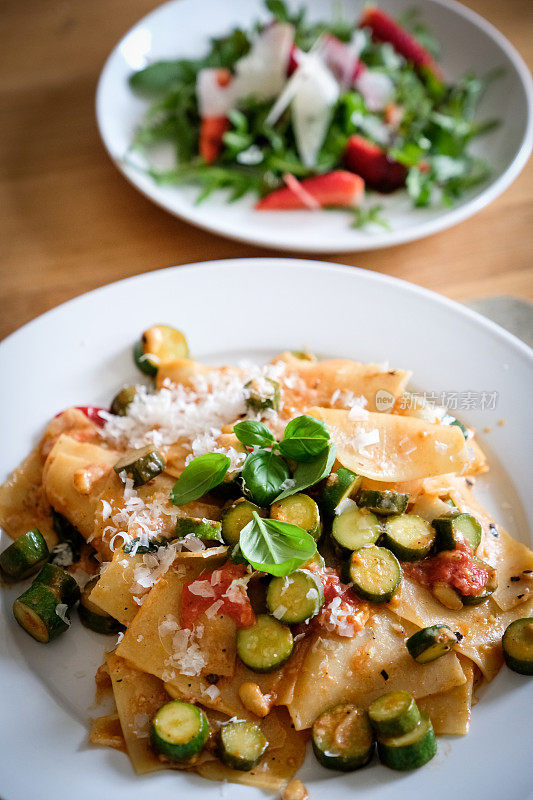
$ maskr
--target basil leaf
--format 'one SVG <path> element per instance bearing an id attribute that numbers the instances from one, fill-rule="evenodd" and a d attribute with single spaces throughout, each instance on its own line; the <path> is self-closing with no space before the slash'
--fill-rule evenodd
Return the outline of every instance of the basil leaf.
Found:
<path id="1" fill-rule="evenodd" d="M 312 536 L 301 528 L 295 525 L 271 519 L 261 519 L 257 513 L 253 512 L 253 521 L 247 524 L 241 531 L 239 543 L 242 554 L 255 569 L 277 576 L 283 577 L 291 573 L 311 558 L 316 551 L 316 543 Z"/>
<path id="2" fill-rule="evenodd" d="M 302 415 L 291 420 L 286 427 L 283 440 L 279 444 L 279 451 L 287 458 L 303 462 L 312 460 L 327 447 L 330 437 L 326 427 L 323 422 L 308 415 Z"/>
<path id="3" fill-rule="evenodd" d="M 230 457 L 221 453 L 208 453 L 192 460 L 187 466 L 174 485 L 170 493 L 170 501 L 177 506 L 181 506 L 198 499 L 222 482 L 230 466 Z"/>
<path id="4" fill-rule="evenodd" d="M 262 422 L 250 420 L 245 420 L 234 425 L 234 432 L 239 441 L 247 446 L 271 447 L 276 441 L 274 436 Z"/>
<path id="5" fill-rule="evenodd" d="M 241 475 L 244 484 L 253 501 L 260 505 L 270 505 L 280 492 L 282 485 L 289 477 L 289 470 L 284 460 L 271 451 L 260 450 L 247 456 Z"/>
<path id="6" fill-rule="evenodd" d="M 332 468 L 336 457 L 336 447 L 332 442 L 327 449 L 312 461 L 298 464 L 292 479 L 294 484 L 287 488 L 276 497 L 276 501 L 302 491 L 314 485 L 330 474 Z"/>

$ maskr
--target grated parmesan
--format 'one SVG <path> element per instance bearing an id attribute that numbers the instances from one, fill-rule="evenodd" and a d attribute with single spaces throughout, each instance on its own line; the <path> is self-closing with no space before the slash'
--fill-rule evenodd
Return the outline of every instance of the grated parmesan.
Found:
<path id="1" fill-rule="evenodd" d="M 139 713 L 134 716 L 133 721 L 132 728 L 134 735 L 138 738 L 148 738 L 149 734 L 149 730 L 150 716 L 146 713 Z"/>
<path id="2" fill-rule="evenodd" d="M 272 616 L 279 620 L 280 619 L 284 616 L 287 611 L 287 607 L 283 605 L 279 605 L 277 608 L 272 611 Z"/>

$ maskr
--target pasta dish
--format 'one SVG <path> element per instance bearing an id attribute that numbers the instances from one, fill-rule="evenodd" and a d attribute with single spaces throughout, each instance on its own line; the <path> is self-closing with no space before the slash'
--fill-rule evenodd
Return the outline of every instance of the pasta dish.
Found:
<path id="1" fill-rule="evenodd" d="M 153 325 L 132 348 L 140 381 L 121 389 L 107 410 L 91 406 L 65 409 L 49 422 L 40 442 L 0 488 L 0 524 L 13 541 L 0 555 L 4 581 L 25 581 L 13 606 L 14 619 L 37 641 L 47 645 L 76 625 L 72 612 L 94 633 L 117 638 L 96 675 L 97 695 L 112 704 L 107 713 L 90 721 L 90 743 L 124 751 L 138 774 L 165 769 L 191 770 L 208 779 L 242 783 L 282 792 L 285 800 L 303 800 L 308 793 L 296 776 L 310 742 L 317 760 L 328 769 L 354 772 L 375 757 L 394 771 L 421 768 L 436 754 L 438 734 L 466 735 L 479 686 L 492 680 L 504 664 L 521 675 L 533 675 L 533 553 L 493 520 L 472 494 L 476 478 L 489 468 L 474 432 L 444 409 L 409 393 L 409 371 L 342 359 L 322 360 L 307 352 L 284 352 L 265 365 L 208 366 L 191 359 L 184 334 L 169 325 Z"/>

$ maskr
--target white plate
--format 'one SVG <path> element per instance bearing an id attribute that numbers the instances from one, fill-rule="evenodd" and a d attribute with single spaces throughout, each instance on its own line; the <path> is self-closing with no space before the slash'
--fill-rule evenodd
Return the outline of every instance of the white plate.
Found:
<path id="1" fill-rule="evenodd" d="M 494 454 L 490 480 L 480 481 L 480 495 L 516 537 L 528 542 L 533 519 L 530 471 L 530 395 L 532 386 L 533 360 L 531 350 L 499 327 L 463 307 L 410 284 L 362 270 L 298 260 L 258 259 L 213 262 L 157 271 L 104 287 L 67 303 L 31 322 L 0 345 L 0 374 L 5 378 L 0 399 L 0 418 L 4 421 L 0 454 L 0 481 L 27 454 L 50 417 L 67 405 L 88 403 L 107 404 L 119 386 L 136 378 L 130 347 L 141 331 L 156 321 L 173 322 L 186 332 L 195 358 L 221 363 L 248 356 L 263 361 L 285 348 L 298 349 L 307 346 L 323 355 L 382 361 L 414 370 L 416 385 L 430 391 L 499 392 L 495 411 L 463 410 L 458 415 L 480 430 L 491 425 L 492 433 L 479 438 Z M 167 773 L 136 777 L 123 753 L 87 746 L 87 725 L 94 689 L 93 676 L 105 648 L 115 643 L 83 629 L 75 618 L 72 630 L 47 647 L 32 641 L 13 621 L 9 607 L 18 590 L 0 591 L 0 681 L 2 688 L 0 738 L 0 796 L 5 800 L 55 800 L 61 790 L 77 800 L 146 800 L 148 793 L 159 800 L 171 800 L 185 793 L 193 800 L 221 798 L 221 786 L 190 775 Z M 320 768 L 311 756 L 302 772 L 314 800 L 349 799 L 355 787 L 366 800 L 412 800 L 415 796 L 446 800 L 460 786 L 460 798 L 523 800 L 531 794 L 530 767 L 521 753 L 531 735 L 530 713 L 533 683 L 504 669 L 484 693 L 483 701 L 474 709 L 471 734 L 465 738 L 440 738 L 439 754 L 425 769 L 402 777 L 378 765 L 344 777 Z M 224 793 L 233 800 L 259 800 L 261 791 L 232 785 Z"/>
<path id="2" fill-rule="evenodd" d="M 232 238 L 264 246 L 303 252 L 340 252 L 365 250 L 398 244 L 426 236 L 454 225 L 479 211 L 508 187 L 525 165 L 533 146 L 533 91 L 530 73 L 521 58 L 508 41 L 484 19 L 453 0 L 383 0 L 380 5 L 396 15 L 409 8 L 419 7 L 424 20 L 437 35 L 442 44 L 442 63 L 445 74 L 452 80 L 472 69 L 481 76 L 496 67 L 505 67 L 505 76 L 490 87 L 479 111 L 481 119 L 499 118 L 503 122 L 498 129 L 476 141 L 472 151 L 491 162 L 494 173 L 488 182 L 470 191 L 454 208 L 412 209 L 404 191 L 388 196 L 372 195 L 372 201 L 381 203 L 393 230 L 387 231 L 377 227 L 366 230 L 354 230 L 345 211 L 256 212 L 250 197 L 228 205 L 225 193 L 218 193 L 200 205 L 194 205 L 199 189 L 192 187 L 157 186 L 142 170 L 126 165 L 123 160 L 147 104 L 128 89 L 127 80 L 132 71 L 160 58 L 195 57 L 207 50 L 209 36 L 220 35 L 238 25 L 246 27 L 258 19 L 267 19 L 261 0 L 172 0 L 149 14 L 133 27 L 112 52 L 101 74 L 96 101 L 97 120 L 104 144 L 119 170 L 143 193 L 164 209 L 198 226 Z M 306 7 L 311 18 L 329 19 L 338 0 L 307 0 Z M 357 19 L 364 0 L 344 0 L 346 14 Z M 290 5 L 300 6 L 299 0 L 291 0 Z M 144 163 L 138 155 L 130 157 Z"/>

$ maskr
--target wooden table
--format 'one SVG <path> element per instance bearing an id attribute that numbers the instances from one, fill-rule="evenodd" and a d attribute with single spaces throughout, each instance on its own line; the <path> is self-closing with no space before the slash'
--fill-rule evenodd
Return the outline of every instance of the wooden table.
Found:
<path id="1" fill-rule="evenodd" d="M 201 231 L 155 207 L 128 184 L 111 163 L 98 137 L 93 107 L 96 82 L 106 56 L 124 32 L 142 16 L 159 4 L 157 0 L 3 0 L 1 15 L 0 79 L 1 141 L 0 202 L 0 338 L 55 305 L 97 286 L 151 269 L 212 258 L 272 255 L 276 252 L 238 243 Z M 361 266 L 403 278 L 461 300 L 483 295 L 512 294 L 533 300 L 533 166 L 531 162 L 509 190 L 481 213 L 446 232 L 406 245 L 372 252 L 336 254 L 330 260 Z M 530 0 L 469 0 L 467 4 L 493 22 L 533 65 L 533 18 Z"/>

